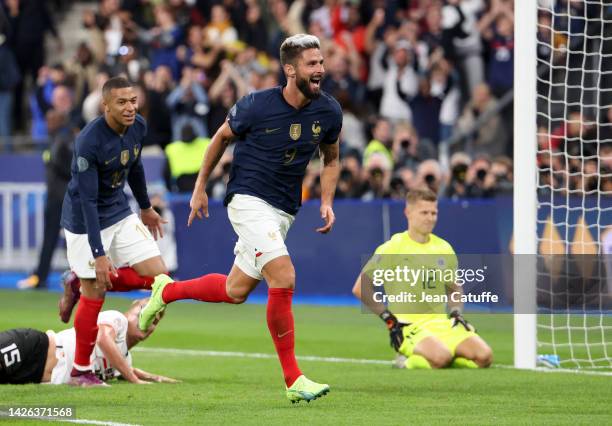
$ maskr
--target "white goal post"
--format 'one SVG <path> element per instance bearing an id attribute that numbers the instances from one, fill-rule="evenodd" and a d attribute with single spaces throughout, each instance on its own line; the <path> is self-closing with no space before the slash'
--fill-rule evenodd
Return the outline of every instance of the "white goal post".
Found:
<path id="1" fill-rule="evenodd" d="M 536 275 L 535 264 L 527 261 L 537 253 L 537 178 L 536 155 L 537 150 L 536 103 L 537 60 L 536 42 L 537 24 L 537 0 L 515 0 L 515 25 L 514 102 L 514 190 L 513 203 L 514 269 L 514 364 L 516 368 L 531 369 L 535 368 L 537 354 L 536 296 L 535 279 Z"/>

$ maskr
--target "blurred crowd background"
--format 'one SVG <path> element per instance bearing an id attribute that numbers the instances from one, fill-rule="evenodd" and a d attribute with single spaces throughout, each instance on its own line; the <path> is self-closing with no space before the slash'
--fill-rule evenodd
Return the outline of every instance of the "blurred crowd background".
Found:
<path id="1" fill-rule="evenodd" d="M 286 37 L 305 31 L 320 38 L 327 73 L 322 87 L 342 104 L 344 115 L 341 149 L 342 168 L 337 196 L 342 198 L 403 198 L 407 189 L 426 185 L 444 197 L 489 197 L 512 191 L 514 15 L 514 0 L 103 0 L 94 3 L 60 0 L 0 0 L 0 134 L 2 149 L 18 151 L 46 148 L 55 143 L 66 143 L 81 127 L 101 113 L 101 86 L 111 76 L 123 74 L 137 85 L 140 113 L 147 119 L 149 128 L 146 145 L 167 155 L 164 177 L 169 191 L 190 192 L 203 154 L 212 136 L 236 100 L 250 92 L 285 83 L 279 61 L 279 46 Z M 598 155 L 608 155 L 606 161 L 560 161 L 568 157 L 554 154 L 571 152 L 572 138 L 610 138 L 612 128 L 593 126 L 594 117 L 585 117 L 582 108 L 567 110 L 539 122 L 540 164 L 551 171 L 540 175 L 543 189 L 552 181 L 570 191 L 588 191 L 610 182 L 602 178 L 586 179 L 578 175 L 607 173 L 612 155 L 604 143 Z M 563 56 L 557 31 L 586 32 L 582 28 L 552 19 L 550 13 L 540 13 L 539 37 L 545 47 L 538 50 L 540 65 L 554 74 L 553 60 Z M 81 5 L 79 20 L 84 36 L 69 53 L 58 27 Z M 232 155 L 229 148 L 210 181 L 208 191 L 213 198 L 223 198 Z M 320 190 L 318 157 L 313 158 L 304 182 L 304 199 L 318 198 Z M 557 0 L 548 7 L 579 16 L 586 13 L 575 0 Z M 603 112 L 605 124 L 612 122 L 612 109 Z M 551 89 L 541 84 L 540 93 Z"/>

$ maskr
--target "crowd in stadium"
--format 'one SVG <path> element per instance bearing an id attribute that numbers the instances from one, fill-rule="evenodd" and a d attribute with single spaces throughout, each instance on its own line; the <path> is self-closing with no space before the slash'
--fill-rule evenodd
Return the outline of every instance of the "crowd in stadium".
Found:
<path id="1" fill-rule="evenodd" d="M 605 55 L 599 59 L 584 53 L 592 49 L 608 51 L 612 27 L 587 26 L 587 21 L 602 17 L 612 17 L 612 6 L 602 3 L 563 0 L 557 1 L 539 0 L 546 8 L 541 9 L 538 18 L 538 144 L 539 190 L 540 195 L 550 195 L 555 188 L 559 193 L 577 195 L 602 193 L 606 195 L 612 194 L 612 93 L 606 89 L 612 82 L 606 71 L 612 67 L 612 59 Z M 598 41 L 603 37 L 605 41 Z"/>
<path id="2" fill-rule="evenodd" d="M 425 185 L 444 197 L 489 197 L 512 190 L 512 102 L 499 102 L 513 87 L 513 0 L 166 0 L 102 0 L 82 18 L 87 35 L 67 63 L 54 62 L 53 51 L 43 51 L 45 36 L 53 35 L 61 45 L 49 8 L 71 6 L 69 1 L 3 0 L 4 20 L 0 58 L 14 58 L 13 73 L 10 60 L 0 60 L 3 76 L 0 86 L 0 137 L 27 133 L 34 142 L 47 143 L 61 129 L 77 130 L 100 113 L 101 87 L 108 77 L 123 73 L 138 84 L 140 112 L 148 121 L 147 144 L 165 148 L 174 141 L 204 141 L 216 131 L 237 99 L 250 92 L 284 83 L 278 56 L 279 44 L 289 35 L 304 32 L 316 35 L 321 40 L 327 74 L 322 88 L 332 94 L 343 106 L 342 169 L 337 197 L 403 199 L 408 189 Z M 214 198 L 222 198 L 232 156 L 227 154 L 207 189 Z M 319 197 L 318 164 L 314 159 L 304 182 L 304 199 Z M 178 177 L 169 160 L 166 173 L 169 189 L 190 191 L 189 184 L 177 185 Z M 191 174 L 184 166 L 180 173 Z"/>

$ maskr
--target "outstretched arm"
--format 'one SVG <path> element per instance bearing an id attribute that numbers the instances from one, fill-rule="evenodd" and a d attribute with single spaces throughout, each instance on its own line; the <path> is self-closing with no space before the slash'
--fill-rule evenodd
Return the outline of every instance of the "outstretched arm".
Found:
<path id="1" fill-rule="evenodd" d="M 141 380 L 154 382 L 161 383 L 180 383 L 180 381 L 178 380 L 163 376 L 153 374 L 137 368 L 133 368 L 134 374 Z"/>

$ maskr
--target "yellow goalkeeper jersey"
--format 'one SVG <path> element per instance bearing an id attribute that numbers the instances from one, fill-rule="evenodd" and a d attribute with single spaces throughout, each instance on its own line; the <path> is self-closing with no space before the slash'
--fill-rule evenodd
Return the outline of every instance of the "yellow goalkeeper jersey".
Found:
<path id="1" fill-rule="evenodd" d="M 387 307 L 392 312 L 403 322 L 420 323 L 434 319 L 446 318 L 445 310 L 447 305 L 439 301 L 442 295 L 446 296 L 448 286 L 454 283 L 454 275 L 457 268 L 457 257 L 452 247 L 448 242 L 432 233 L 427 243 L 420 243 L 411 239 L 407 231 L 400 233 L 394 234 L 391 239 L 379 246 L 375 252 L 375 262 L 387 269 L 396 269 L 399 265 L 401 270 L 408 268 L 414 270 L 411 282 L 393 280 L 384 282 L 385 295 L 414 294 L 413 302 L 401 301 L 397 302 L 387 301 Z M 429 302 L 422 302 L 422 298 L 429 298 Z M 434 303 L 431 299 L 438 300 Z"/>

